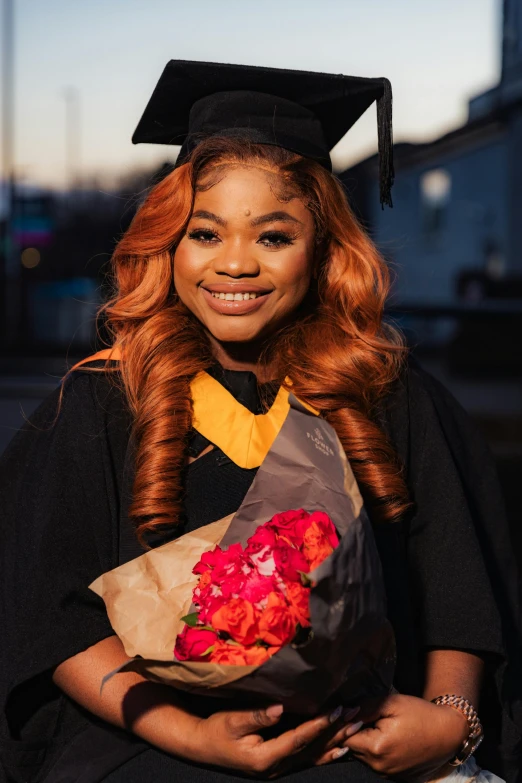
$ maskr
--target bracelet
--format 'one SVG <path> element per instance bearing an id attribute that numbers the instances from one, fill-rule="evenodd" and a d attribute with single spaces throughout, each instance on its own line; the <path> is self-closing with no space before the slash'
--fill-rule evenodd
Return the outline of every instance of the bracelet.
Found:
<path id="1" fill-rule="evenodd" d="M 475 709 L 467 699 L 458 696 L 454 694 L 446 694 L 432 700 L 432 704 L 449 706 L 461 713 L 466 718 L 469 728 L 469 736 L 453 759 L 448 763 L 452 766 L 459 766 L 465 762 L 474 753 L 481 743 L 483 739 L 483 728 L 477 713 Z"/>

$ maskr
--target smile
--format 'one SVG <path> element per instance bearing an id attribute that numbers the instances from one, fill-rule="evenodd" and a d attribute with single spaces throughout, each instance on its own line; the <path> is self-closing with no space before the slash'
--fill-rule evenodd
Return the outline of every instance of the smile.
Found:
<path id="1" fill-rule="evenodd" d="M 245 301 L 251 299 L 255 299 L 259 294 L 251 292 L 247 292 L 241 293 L 242 292 L 231 293 L 215 292 L 211 292 L 212 296 L 217 299 L 224 301 Z"/>
<path id="2" fill-rule="evenodd" d="M 258 286 L 248 285 L 242 284 L 218 284 L 206 287 L 200 286 L 200 290 L 206 302 L 212 310 L 224 315 L 245 315 L 258 310 L 267 300 L 273 292 Z"/>

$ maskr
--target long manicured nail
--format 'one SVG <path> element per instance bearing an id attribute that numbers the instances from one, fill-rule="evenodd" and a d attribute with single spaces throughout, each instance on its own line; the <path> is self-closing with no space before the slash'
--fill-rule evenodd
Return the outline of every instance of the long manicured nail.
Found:
<path id="1" fill-rule="evenodd" d="M 341 716 L 343 712 L 343 706 L 339 706 L 329 714 L 329 722 L 332 724 L 336 722 Z"/>
<path id="2" fill-rule="evenodd" d="M 357 707 L 350 708 L 346 708 L 343 712 L 343 722 L 346 723 L 350 722 L 359 712 L 360 710 L 360 706 L 355 706 Z"/>
<path id="3" fill-rule="evenodd" d="M 344 736 L 345 738 L 349 738 L 355 734 L 360 730 L 363 725 L 363 721 L 359 721 L 357 722 L 352 724 L 345 729 Z"/>
<path id="4" fill-rule="evenodd" d="M 266 715 L 270 718 L 275 718 L 280 717 L 283 712 L 283 705 L 270 705 L 266 710 Z"/>
<path id="5" fill-rule="evenodd" d="M 345 755 L 345 754 L 349 752 L 349 748 L 337 748 L 332 754 L 332 758 L 334 759 L 338 759 Z"/>

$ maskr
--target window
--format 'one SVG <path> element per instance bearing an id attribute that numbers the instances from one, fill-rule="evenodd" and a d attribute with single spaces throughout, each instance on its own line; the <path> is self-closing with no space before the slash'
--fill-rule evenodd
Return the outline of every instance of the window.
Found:
<path id="1" fill-rule="evenodd" d="M 423 211 L 423 227 L 424 233 L 428 238 L 433 239 L 437 238 L 444 226 L 447 213 L 447 209 L 451 195 L 451 175 L 445 169 L 437 168 L 424 173 L 421 177 L 420 182 L 421 195 Z"/>

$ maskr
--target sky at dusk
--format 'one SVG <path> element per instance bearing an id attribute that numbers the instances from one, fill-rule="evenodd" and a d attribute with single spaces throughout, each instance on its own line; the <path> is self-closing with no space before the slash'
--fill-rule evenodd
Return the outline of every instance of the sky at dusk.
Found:
<path id="1" fill-rule="evenodd" d="M 65 179 L 65 89 L 72 87 L 78 91 L 81 121 L 79 172 L 85 180 L 95 177 L 101 182 L 175 157 L 174 148 L 131 144 L 130 137 L 166 62 L 171 58 L 229 62 L 390 78 L 394 92 L 395 141 L 429 140 L 465 122 L 468 98 L 495 84 L 499 77 L 501 0 L 264 0 L 249 3 L 244 0 L 57 0 L 15 0 L 16 30 L 16 164 L 19 177 L 27 182 L 61 187 Z M 338 145 L 333 158 L 338 171 L 374 151 L 376 146 L 375 110 L 370 110 Z"/>

